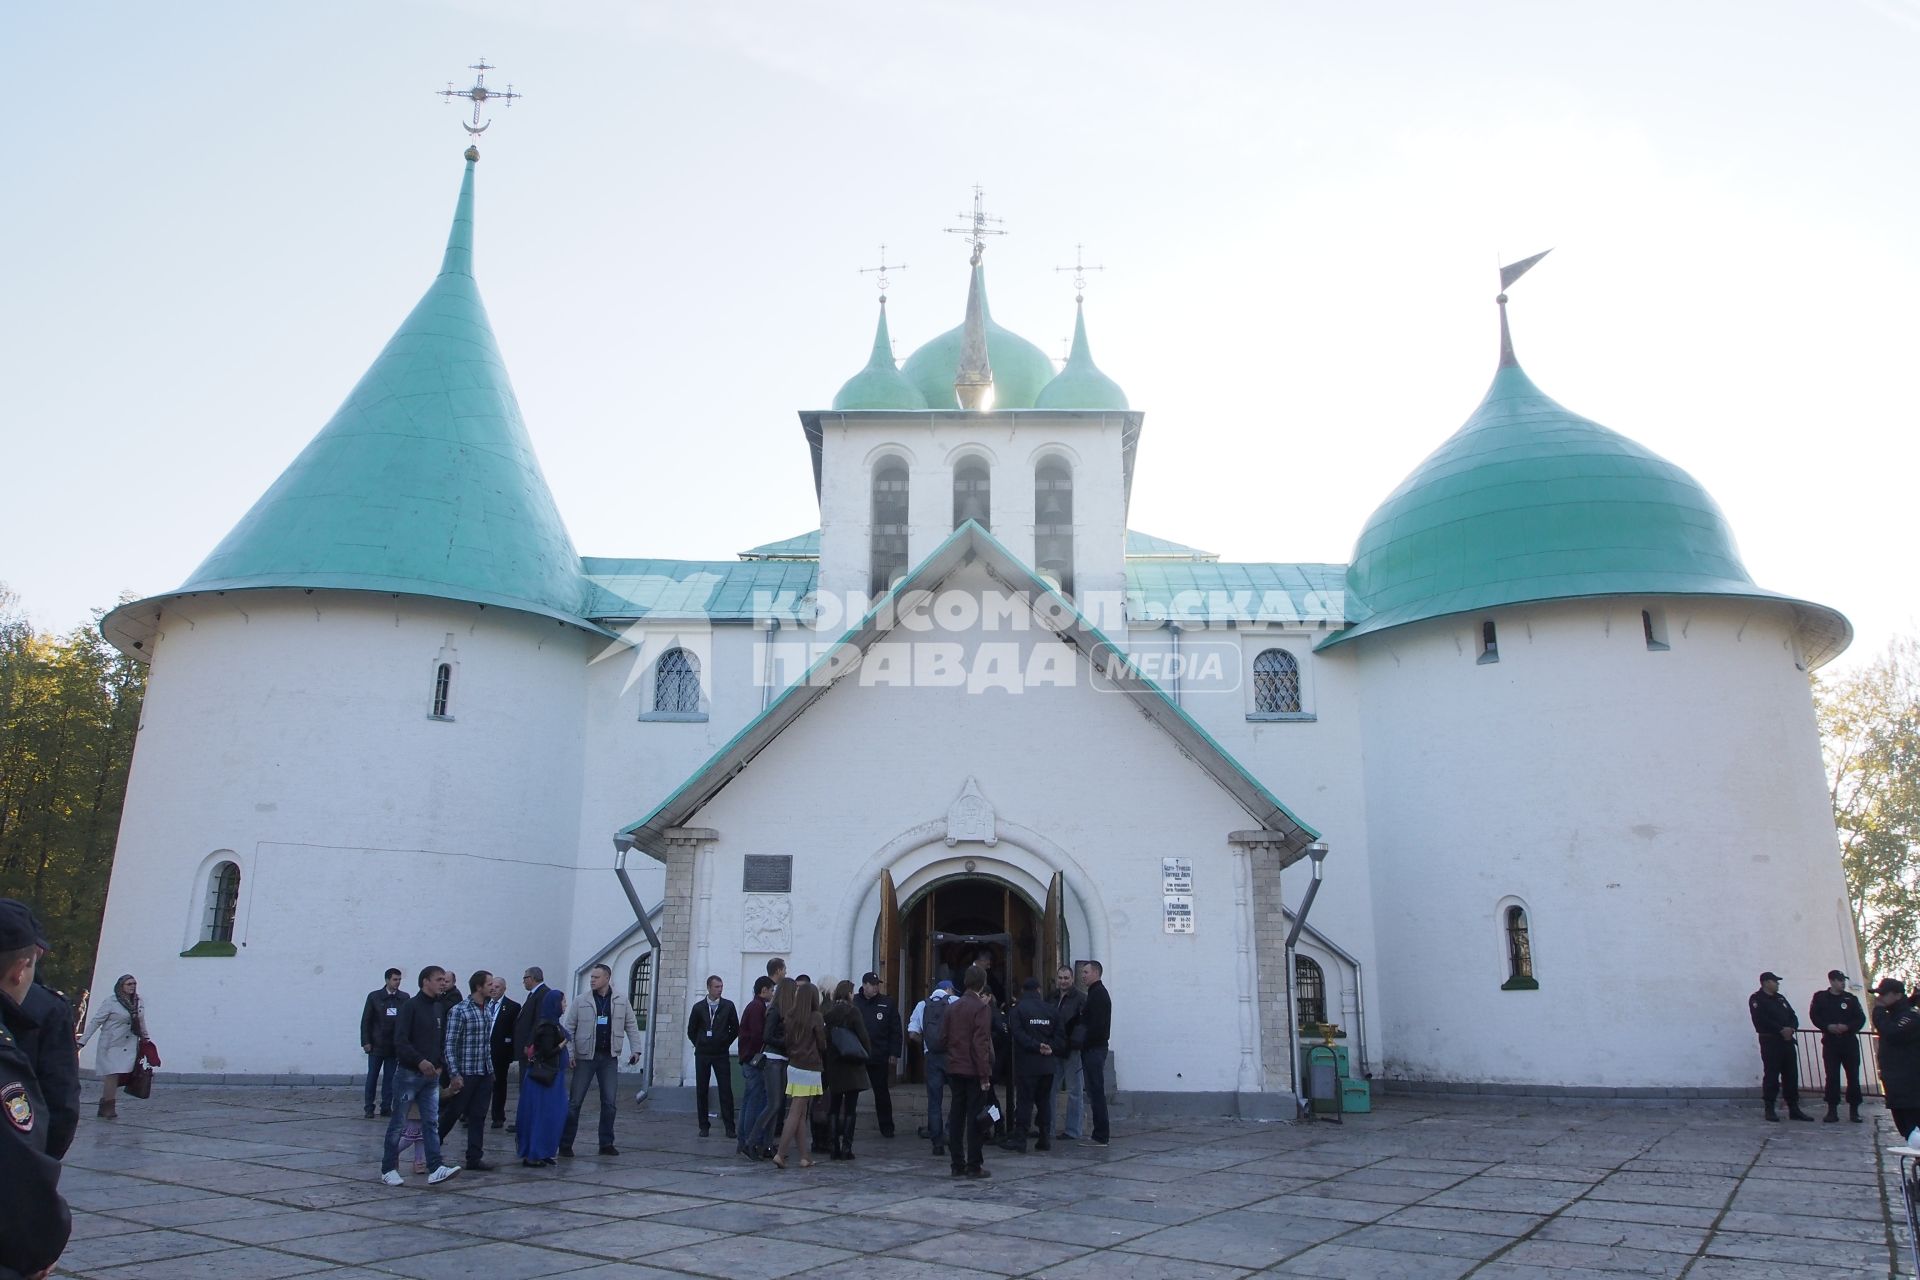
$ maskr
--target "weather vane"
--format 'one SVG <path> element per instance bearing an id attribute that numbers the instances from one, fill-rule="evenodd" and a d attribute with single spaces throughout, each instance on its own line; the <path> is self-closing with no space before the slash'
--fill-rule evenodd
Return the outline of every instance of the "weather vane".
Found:
<path id="1" fill-rule="evenodd" d="M 962 235 L 973 248 L 972 263 L 978 266 L 986 242 L 985 237 L 1008 234 L 1005 229 L 988 225 L 1003 223 L 1003 218 L 986 215 L 983 211 L 983 188 L 976 183 L 973 187 L 973 205 L 971 214 L 963 213 L 957 216 L 968 220 L 968 225 L 944 229 L 948 233 Z"/>
<path id="2" fill-rule="evenodd" d="M 908 264 L 903 263 L 891 264 L 886 263 L 887 246 L 883 243 L 879 247 L 879 266 L 859 269 L 860 274 L 876 274 L 881 304 L 885 304 L 887 291 L 890 286 L 888 272 L 892 271 L 908 269 Z"/>
<path id="3" fill-rule="evenodd" d="M 496 69 L 482 58 L 468 68 L 476 71 L 475 83 L 469 89 L 456 89 L 450 81 L 446 90 L 436 92 L 446 100 L 465 99 L 471 100 L 473 107 L 472 123 L 463 123 L 462 127 L 474 138 L 481 134 L 492 124 L 491 117 L 484 124 L 481 120 L 482 107 L 487 103 L 496 100 L 504 101 L 508 106 L 521 95 L 513 91 L 511 81 L 505 91 L 488 88 L 484 82 L 485 72 Z"/>
<path id="4" fill-rule="evenodd" d="M 1073 272 L 1073 283 L 1076 290 L 1076 304 L 1084 301 L 1084 289 L 1086 285 L 1086 271 L 1103 271 L 1105 266 L 1084 264 L 1084 245 L 1076 242 L 1076 261 L 1072 267 L 1055 267 L 1056 272 Z"/>

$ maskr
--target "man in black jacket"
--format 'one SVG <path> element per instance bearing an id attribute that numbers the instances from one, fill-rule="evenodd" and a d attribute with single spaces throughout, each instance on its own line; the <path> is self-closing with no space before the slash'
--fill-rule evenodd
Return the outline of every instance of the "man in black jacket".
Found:
<path id="1" fill-rule="evenodd" d="M 1110 1139 L 1105 1073 L 1109 1051 L 1112 1005 L 1103 981 L 1103 966 L 1097 960 L 1081 962 L 1080 972 L 1086 995 L 1082 1017 L 1085 1033 L 1081 1053 L 1084 1089 L 1092 1114 L 1091 1140 L 1095 1145 L 1106 1146 Z"/>
<path id="2" fill-rule="evenodd" d="M 1762 1090 L 1766 1121 L 1777 1123 L 1776 1098 L 1784 1094 L 1791 1119 L 1810 1122 L 1812 1118 L 1798 1107 L 1798 1074 L 1795 1038 L 1798 1025 L 1797 1016 L 1789 1001 L 1779 993 L 1780 977 L 1768 970 L 1760 975 L 1760 988 L 1749 997 L 1750 1018 L 1759 1041 L 1763 1070 Z"/>
<path id="3" fill-rule="evenodd" d="M 718 1080 L 722 1118 L 726 1137 L 737 1137 L 732 1084 L 731 1048 L 740 1031 L 739 1015 L 732 1001 L 723 998 L 724 981 L 716 974 L 707 979 L 707 996 L 693 1005 L 687 1025 L 687 1035 L 695 1050 L 696 1098 L 700 1137 L 709 1135 L 709 1075 Z"/>
<path id="4" fill-rule="evenodd" d="M 66 998 L 37 981 L 38 959 L 49 951 L 43 929 L 28 907 L 15 899 L 0 899 L 0 1020 L 28 1060 L 45 1105 L 45 1153 L 57 1160 L 64 1156 L 76 1133 L 79 1116 L 80 1078 L 73 1015 Z"/>
<path id="5" fill-rule="evenodd" d="M 1061 1038 L 1061 1050 L 1055 1061 L 1055 1076 L 1052 1090 L 1056 1094 L 1064 1087 L 1067 1097 L 1064 1121 L 1052 1136 L 1076 1140 L 1083 1136 L 1082 1127 L 1084 1101 L 1080 1051 L 1084 1043 L 1083 1017 L 1086 996 L 1079 989 L 1071 966 L 1061 965 L 1055 976 L 1055 990 L 1051 1000 L 1055 1022 Z"/>
<path id="6" fill-rule="evenodd" d="M 1841 1091 L 1841 1074 L 1844 1069 L 1850 1118 L 1855 1124 L 1863 1121 L 1859 1111 L 1862 1095 L 1859 1082 L 1860 1052 L 1857 1034 L 1866 1024 L 1866 1014 L 1858 999 L 1847 988 L 1848 976 L 1836 969 L 1828 971 L 1829 987 L 1813 995 L 1809 1010 L 1810 1022 L 1821 1030 L 1825 1081 L 1824 1096 L 1826 1107 L 1825 1122 L 1836 1123 Z"/>
<path id="7" fill-rule="evenodd" d="M 1904 985 L 1898 980 L 1886 977 L 1877 986 L 1873 1021 L 1878 1037 L 1878 1058 L 1883 1092 L 1896 1129 L 1904 1139 L 1920 1126 L 1920 1011 L 1907 996 Z"/>
<path id="8" fill-rule="evenodd" d="M 999 1145 L 1004 1149 L 1025 1154 L 1030 1123 L 1034 1121 L 1036 1103 L 1039 1111 L 1037 1150 L 1050 1150 L 1052 1129 L 1054 1061 L 1064 1047 L 1051 1002 L 1042 995 L 1039 979 L 1028 976 L 1009 1023 L 1014 1052 L 1013 1070 L 1018 1099 L 1013 1123 L 1006 1138 Z"/>
<path id="9" fill-rule="evenodd" d="M 0 1277 L 45 1276 L 63 1252 L 71 1231 L 71 1213 L 57 1189 L 62 1166 L 46 1152 L 48 1113 L 30 1062 L 5 1027 L 0 1025 L 0 1114 L 7 1122 L 0 1124 L 0 1245 Z M 21 948 L 0 952 L 0 963 L 17 963 Z"/>
<path id="10" fill-rule="evenodd" d="M 902 1051 L 902 1024 L 897 1008 L 889 997 L 882 993 L 882 980 L 878 974 L 870 971 L 863 975 L 860 988 L 851 1001 L 862 1017 L 871 1051 L 866 1067 L 879 1129 L 883 1137 L 892 1138 L 896 1133 L 890 1094 L 890 1080 Z M 854 1116 L 850 1118 L 849 1125 L 857 1118 L 857 1093 Z"/>
<path id="11" fill-rule="evenodd" d="M 364 1003 L 360 1032 L 362 1048 L 368 1059 L 363 1102 L 364 1115 L 370 1118 L 375 1115 L 376 1078 L 379 1083 L 379 1115 L 390 1116 L 392 1109 L 393 1085 L 396 1062 L 393 1046 L 395 1024 L 400 1010 L 410 997 L 401 987 L 402 970 L 390 967 L 385 973 L 384 986 L 368 994 Z"/>
<path id="12" fill-rule="evenodd" d="M 495 974 L 489 984 L 487 1009 L 490 1022 L 490 1049 L 493 1068 L 491 1111 L 492 1128 L 500 1129 L 505 1121 L 505 1104 L 508 1090 L 509 1066 L 515 1058 L 515 1032 L 522 1005 L 506 996 L 506 980 Z"/>
<path id="13" fill-rule="evenodd" d="M 440 1163 L 439 1080 L 445 1069 L 445 1007 L 442 998 L 451 985 L 449 973 L 437 966 L 428 966 L 419 973 L 419 989 L 397 1015 L 394 1038 L 397 1064 L 395 1075 L 395 1105 L 385 1136 L 381 1175 L 386 1185 L 399 1186 L 405 1181 L 397 1169 L 399 1147 L 409 1105 L 417 1105 L 422 1125 L 425 1160 L 433 1169 L 428 1182 L 437 1184 L 459 1173 L 459 1167 Z"/>

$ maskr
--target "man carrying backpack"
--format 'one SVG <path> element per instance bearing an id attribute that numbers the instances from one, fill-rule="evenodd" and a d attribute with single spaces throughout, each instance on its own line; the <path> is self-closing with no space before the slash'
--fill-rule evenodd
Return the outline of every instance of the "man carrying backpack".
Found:
<path id="1" fill-rule="evenodd" d="M 947 1050 L 945 1032 L 946 1019 L 955 996 L 952 981 L 942 980 L 914 1010 L 907 1025 L 909 1038 L 922 1046 L 928 1104 L 926 1134 L 932 1140 L 932 1153 L 937 1156 L 946 1155 L 943 1098 L 946 1081 Z"/>

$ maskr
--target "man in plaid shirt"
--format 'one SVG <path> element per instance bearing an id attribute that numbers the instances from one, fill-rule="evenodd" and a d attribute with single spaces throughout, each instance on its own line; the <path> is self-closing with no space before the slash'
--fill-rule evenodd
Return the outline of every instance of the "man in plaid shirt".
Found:
<path id="1" fill-rule="evenodd" d="M 447 1130 L 455 1120 L 465 1119 L 468 1134 L 466 1168 L 470 1171 L 489 1171 L 496 1167 L 482 1159 L 482 1146 L 492 1089 L 491 1039 L 486 1008 L 486 992 L 492 975 L 480 970 L 469 978 L 470 997 L 447 1012 L 445 1044 L 449 1092 L 444 1106 L 448 1111 Z"/>

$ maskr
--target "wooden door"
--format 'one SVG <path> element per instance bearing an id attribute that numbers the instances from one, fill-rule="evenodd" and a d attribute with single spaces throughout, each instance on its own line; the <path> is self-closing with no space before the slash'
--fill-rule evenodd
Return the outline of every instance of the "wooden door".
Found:
<path id="1" fill-rule="evenodd" d="M 1050 881 L 1046 900 L 1042 932 L 1042 958 L 1043 972 L 1040 976 L 1043 991 L 1052 992 L 1057 971 L 1063 961 L 1060 949 L 1064 886 L 1063 873 L 1056 870 Z"/>
<path id="2" fill-rule="evenodd" d="M 897 961 L 901 950 L 901 924 L 895 886 L 890 871 L 883 870 L 880 875 L 880 891 L 879 954 L 875 969 L 886 982 L 888 991 L 898 1002 L 906 999 L 909 994 L 900 990 L 902 975 L 894 971 L 900 967 Z"/>

